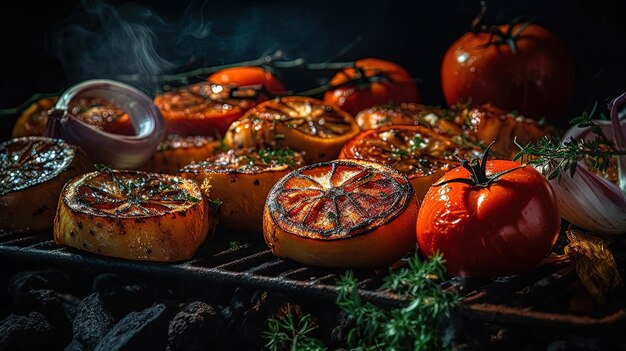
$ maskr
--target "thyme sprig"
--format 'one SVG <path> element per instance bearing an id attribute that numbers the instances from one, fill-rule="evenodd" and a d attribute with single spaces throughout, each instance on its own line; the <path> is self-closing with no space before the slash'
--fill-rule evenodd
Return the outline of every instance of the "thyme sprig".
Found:
<path id="1" fill-rule="evenodd" d="M 557 137 L 547 136 L 533 143 L 523 146 L 514 141 L 521 151 L 514 157 L 514 161 L 520 160 L 527 163 L 538 166 L 549 180 L 560 179 L 562 171 L 568 172 L 572 178 L 576 172 L 578 162 L 586 158 L 590 160 L 589 166 L 594 170 L 604 172 L 609 167 L 612 156 L 626 155 L 626 150 L 618 150 L 615 145 L 604 133 L 602 129 L 592 118 L 596 112 L 597 104 L 595 104 L 590 113 L 585 112 L 571 120 L 569 124 L 582 128 L 590 128 L 595 135 L 594 140 L 577 140 L 571 138 L 562 142 Z"/>
<path id="2" fill-rule="evenodd" d="M 319 340 L 308 335 L 318 327 L 312 321 L 312 316 L 308 314 L 303 315 L 298 318 L 291 313 L 287 313 L 281 318 L 273 318 L 268 320 L 268 330 L 263 334 L 267 341 L 265 346 L 272 351 L 288 350 L 323 351 L 327 349 Z"/>
<path id="3" fill-rule="evenodd" d="M 442 322 L 449 317 L 452 309 L 458 302 L 458 296 L 455 292 L 443 290 L 437 282 L 443 280 L 445 271 L 443 267 L 444 261 L 441 254 L 435 254 L 427 261 L 421 259 L 416 255 L 408 260 L 408 266 L 390 274 L 385 278 L 382 288 L 404 296 L 410 302 L 406 306 L 388 309 L 381 308 L 369 302 L 363 302 L 358 292 L 358 281 L 350 271 L 341 277 L 338 282 L 340 289 L 336 304 L 356 322 L 353 329 L 349 331 L 347 338 L 348 349 L 365 350 L 391 349 L 396 350 L 425 350 L 440 349 L 445 346 L 440 334 Z"/>

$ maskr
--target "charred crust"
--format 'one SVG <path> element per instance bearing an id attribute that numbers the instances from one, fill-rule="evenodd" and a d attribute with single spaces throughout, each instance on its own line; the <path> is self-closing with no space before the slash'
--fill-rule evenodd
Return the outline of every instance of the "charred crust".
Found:
<path id="1" fill-rule="evenodd" d="M 256 180 L 252 183 L 256 186 L 260 185 L 260 181 L 258 179 L 254 179 Z"/>

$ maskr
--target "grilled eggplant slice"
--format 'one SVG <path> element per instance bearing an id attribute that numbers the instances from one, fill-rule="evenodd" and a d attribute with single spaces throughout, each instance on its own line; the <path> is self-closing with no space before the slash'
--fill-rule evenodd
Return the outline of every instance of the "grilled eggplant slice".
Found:
<path id="1" fill-rule="evenodd" d="M 32 232 L 48 229 L 52 227 L 56 205 L 62 188 L 68 180 L 91 169 L 91 165 L 86 155 L 77 147 L 58 139 L 31 136 L 13 139 L 0 144 L 0 229 L 9 231 Z"/>
<path id="2" fill-rule="evenodd" d="M 294 169 L 304 166 L 305 162 L 301 154 L 288 149 L 276 150 L 263 149 L 259 151 L 239 149 L 218 154 L 202 162 L 191 164 L 181 170 L 182 177 L 192 179 L 202 186 L 207 198 L 218 199 L 221 203 L 219 214 L 219 226 L 230 231 L 261 233 L 263 209 L 267 195 L 274 184 L 282 177 Z"/>
<path id="3" fill-rule="evenodd" d="M 199 188 L 194 182 L 178 177 L 168 175 L 135 171 L 121 171 L 106 169 L 89 173 L 74 178 L 66 184 L 59 199 L 54 225 L 54 236 L 57 244 L 66 245 L 102 255 L 136 260 L 169 262 L 182 260 L 190 258 L 204 241 L 208 233 L 212 233 L 216 223 L 216 211 L 208 206 Z"/>

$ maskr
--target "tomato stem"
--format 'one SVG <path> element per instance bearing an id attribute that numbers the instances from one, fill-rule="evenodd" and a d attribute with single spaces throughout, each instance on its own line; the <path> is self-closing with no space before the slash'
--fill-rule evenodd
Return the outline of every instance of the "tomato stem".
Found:
<path id="1" fill-rule="evenodd" d="M 461 159 L 461 166 L 470 172 L 470 178 L 454 178 L 432 185 L 438 187 L 450 183 L 461 183 L 466 184 L 472 187 L 487 187 L 493 182 L 497 181 L 500 177 L 506 174 L 526 166 L 517 167 L 489 175 L 486 174 L 486 165 L 491 147 L 495 144 L 495 140 L 489 144 L 482 156 L 481 159 L 475 158 L 469 161 Z"/>
<path id="2" fill-rule="evenodd" d="M 481 23 L 487 10 L 487 6 L 485 1 L 481 1 L 480 4 L 481 7 L 477 16 L 471 21 L 471 31 L 475 34 L 484 33 L 488 33 L 489 37 L 486 43 L 480 47 L 487 47 L 491 45 L 501 45 L 503 44 L 508 45 L 514 55 L 517 51 L 516 42 L 526 28 L 530 24 L 528 21 L 522 22 L 522 17 L 516 17 L 507 23 L 506 31 L 502 31 L 498 26 L 482 24 Z M 518 24 L 519 26 L 515 32 L 513 30 Z"/>

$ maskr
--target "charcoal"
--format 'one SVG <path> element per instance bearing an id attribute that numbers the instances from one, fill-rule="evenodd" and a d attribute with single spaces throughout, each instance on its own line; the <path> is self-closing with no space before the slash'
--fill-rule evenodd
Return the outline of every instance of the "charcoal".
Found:
<path id="1" fill-rule="evenodd" d="M 65 347 L 64 351 L 82 351 L 86 350 L 83 344 L 76 340 L 72 340 L 72 342 Z"/>
<path id="2" fill-rule="evenodd" d="M 92 285 L 92 292 L 102 292 L 112 288 L 121 287 L 119 286 L 127 285 L 128 283 L 127 279 L 124 278 L 117 274 L 111 273 L 106 273 L 98 275 L 94 279 Z"/>
<path id="3" fill-rule="evenodd" d="M 153 305 L 154 301 L 154 291 L 144 284 L 135 284 L 131 285 L 113 287 L 101 292 L 102 299 L 106 305 L 107 309 L 112 313 L 114 318 L 118 320 L 122 318 L 131 312 L 144 310 L 146 308 Z"/>
<path id="4" fill-rule="evenodd" d="M 73 321 L 73 333 L 74 339 L 83 344 L 86 349 L 92 349 L 109 330 L 115 325 L 115 321 L 113 315 L 108 309 L 100 293 L 93 293 L 82 300 L 78 305 L 76 315 Z"/>
<path id="5" fill-rule="evenodd" d="M 20 295 L 24 294 L 32 290 L 53 290 L 59 292 L 70 292 L 72 288 L 72 283 L 67 274 L 61 271 L 52 268 L 47 270 L 21 272 L 12 277 L 9 282 L 9 295 L 13 300 L 17 299 Z"/>
<path id="6" fill-rule="evenodd" d="M 119 350 L 162 350 L 166 348 L 167 344 L 167 332 L 169 315 L 166 313 L 166 308 L 164 304 L 159 304 L 139 312 L 132 312 L 118 322 L 100 341 L 95 348 L 96 351 L 108 350 L 112 351 Z"/>
<path id="7" fill-rule="evenodd" d="M 210 349 L 213 342 L 220 333 L 221 318 L 211 306 L 203 302 L 197 301 L 189 304 L 182 309 L 173 319 L 169 325 L 168 337 L 169 347 L 172 351 L 190 350 L 205 350 Z"/>
<path id="8" fill-rule="evenodd" d="M 225 328 L 229 329 L 234 326 L 240 323 L 244 315 L 245 310 L 250 306 L 252 294 L 249 290 L 238 287 L 235 290 L 231 299 L 230 305 L 224 308 L 220 313 L 223 319 L 226 323 Z"/>
<path id="9" fill-rule="evenodd" d="M 71 338 L 72 330 L 70 320 L 66 311 L 66 304 L 63 298 L 57 292 L 50 290 L 32 290 L 26 293 L 18 295 L 13 307 L 16 312 L 27 313 L 34 311 L 42 313 L 48 321 L 53 324 L 59 333 L 59 337 L 61 337 L 67 342 Z"/>
<path id="10" fill-rule="evenodd" d="M 40 312 L 32 312 L 26 316 L 12 314 L 0 322 L 0 350 L 51 350 L 60 348 L 59 340 L 55 338 L 55 329 Z"/>
<path id="11" fill-rule="evenodd" d="M 272 293 L 265 291 L 259 291 L 254 294 L 252 300 L 253 306 L 244 313 L 243 321 L 239 327 L 239 332 L 242 338 L 248 347 L 259 348 L 263 345 L 262 334 L 267 328 L 267 320 L 270 315 L 276 313 L 286 301 L 286 297 L 282 294 L 276 293 Z"/>

